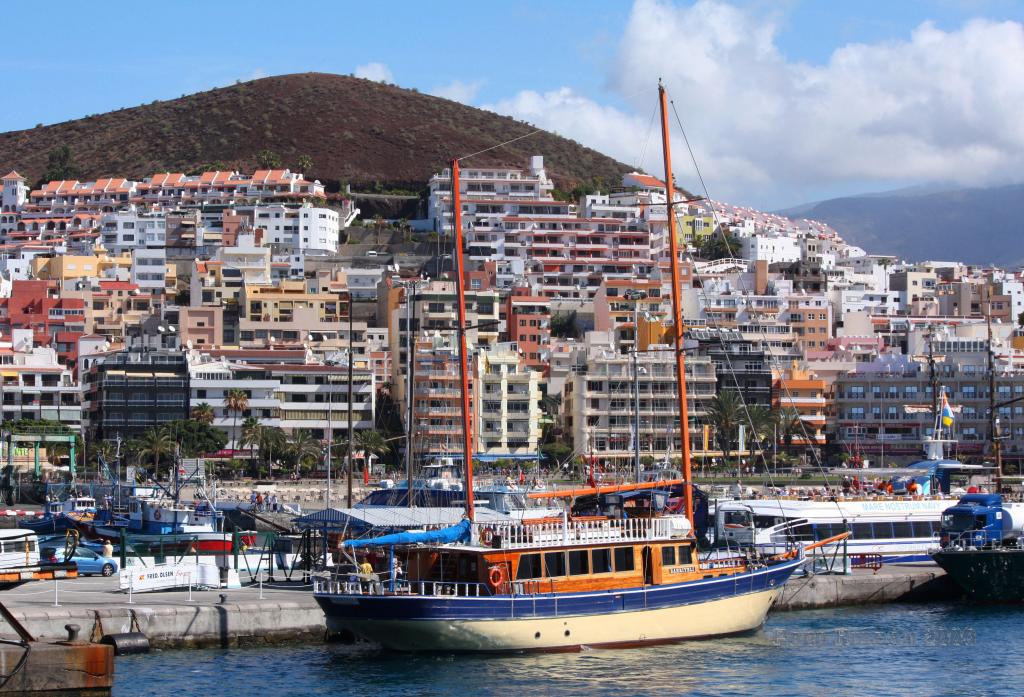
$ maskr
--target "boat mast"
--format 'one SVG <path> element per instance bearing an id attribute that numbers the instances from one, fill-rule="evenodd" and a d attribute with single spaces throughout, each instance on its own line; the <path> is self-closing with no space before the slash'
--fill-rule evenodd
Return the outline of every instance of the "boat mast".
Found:
<path id="1" fill-rule="evenodd" d="M 463 452 L 465 467 L 466 516 L 470 521 L 474 520 L 472 443 L 472 424 L 471 420 L 467 348 L 466 343 L 466 312 L 464 288 L 464 277 L 463 240 L 461 222 L 461 202 L 459 176 L 459 164 L 457 159 L 453 159 L 451 164 L 452 208 L 452 217 L 454 232 L 454 241 L 455 277 L 457 301 L 457 331 L 458 337 L 461 384 L 463 436 Z"/>
<path id="2" fill-rule="evenodd" d="M 680 417 L 681 455 L 684 482 L 684 507 L 685 515 L 693 529 L 694 519 L 691 457 L 690 448 L 688 409 L 685 376 L 683 325 L 678 247 L 676 235 L 676 220 L 674 208 L 674 193 L 675 189 L 671 161 L 670 140 L 667 116 L 667 97 L 663 84 L 659 81 L 659 96 L 665 177 L 666 204 L 670 257 L 670 269 L 672 286 L 673 328 L 678 396 Z"/>

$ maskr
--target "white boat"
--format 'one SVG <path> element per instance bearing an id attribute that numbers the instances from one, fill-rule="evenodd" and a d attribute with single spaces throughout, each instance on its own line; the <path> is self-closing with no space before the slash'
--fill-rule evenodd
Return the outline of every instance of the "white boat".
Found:
<path id="1" fill-rule="evenodd" d="M 875 477 L 895 482 L 893 494 L 860 489 L 855 495 L 784 497 L 769 499 L 741 498 L 715 501 L 713 535 L 716 547 L 754 546 L 763 553 L 775 554 L 803 543 L 825 539 L 848 530 L 852 535 L 842 542 L 847 554 L 880 563 L 934 563 L 928 551 L 936 546 L 942 512 L 958 499 L 963 490 L 953 478 L 984 475 L 990 468 L 937 457 L 941 450 L 941 441 L 926 443 L 926 451 L 933 456 L 901 468 L 838 470 L 835 475 L 862 477 L 870 484 Z M 921 493 L 909 493 L 910 487 Z"/>

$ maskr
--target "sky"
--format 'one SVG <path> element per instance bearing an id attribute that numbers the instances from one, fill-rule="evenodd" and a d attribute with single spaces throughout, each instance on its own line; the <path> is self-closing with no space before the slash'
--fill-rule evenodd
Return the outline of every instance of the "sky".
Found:
<path id="1" fill-rule="evenodd" d="M 38 5 L 17 2 L 5 10 L 5 47 L 0 58 L 0 131 L 30 128 L 272 75 L 312 71 L 352 74 L 420 90 L 519 118 L 573 139 L 646 171 L 659 172 L 660 150 L 654 115 L 658 77 L 663 79 L 680 121 L 672 117 L 674 162 L 679 182 L 698 192 L 697 167 L 712 198 L 771 210 L 826 198 L 929 184 L 980 186 L 1020 181 L 1024 160 L 1024 0 L 634 0 L 520 0 L 510 3 L 456 2 L 304 3 L 296 6 L 253 0 L 245 5 L 186 1 L 171 3 L 131 3 L 98 10 L 88 3 L 60 4 L 60 21 L 41 21 Z M 689 157 L 679 126 L 684 128 L 695 157 Z"/>

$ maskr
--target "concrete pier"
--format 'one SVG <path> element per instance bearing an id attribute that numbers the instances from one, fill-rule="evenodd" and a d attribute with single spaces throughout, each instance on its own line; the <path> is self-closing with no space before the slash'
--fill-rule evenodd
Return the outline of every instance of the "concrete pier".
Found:
<path id="1" fill-rule="evenodd" d="M 852 574 L 821 574 L 809 576 L 795 576 L 788 581 L 773 609 L 778 610 L 794 610 L 898 602 L 919 602 L 953 600 L 961 596 L 962 592 L 943 570 L 936 566 L 900 566 L 895 565 L 884 567 L 877 572 L 867 569 L 854 569 Z"/>
<path id="2" fill-rule="evenodd" d="M 96 642 L 109 633 L 142 632 L 154 648 L 187 648 L 244 646 L 296 641 L 323 641 L 326 636 L 325 617 L 312 596 L 310 585 L 281 583 L 247 586 L 241 589 L 212 591 L 181 590 L 128 594 L 119 592 L 117 578 L 90 578 L 61 582 L 37 582 L 3 592 L 2 599 L 15 617 L 39 639 L 66 638 L 65 624 L 74 623 L 80 625 L 82 638 Z"/>

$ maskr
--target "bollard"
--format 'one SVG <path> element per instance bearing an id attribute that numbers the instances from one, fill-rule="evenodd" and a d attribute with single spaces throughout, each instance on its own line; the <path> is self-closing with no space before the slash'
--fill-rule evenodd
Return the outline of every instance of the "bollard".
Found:
<path id="1" fill-rule="evenodd" d="M 59 580 L 56 578 L 54 578 L 54 607 L 60 607 L 59 600 Z"/>
<path id="2" fill-rule="evenodd" d="M 63 626 L 68 633 L 67 643 L 74 643 L 78 641 L 78 636 L 81 630 L 80 625 L 72 623 L 70 623 Z"/>
<path id="3" fill-rule="evenodd" d="M 220 593 L 222 594 L 219 594 L 220 601 L 218 603 L 222 605 L 227 603 L 228 595 L 224 593 Z"/>

